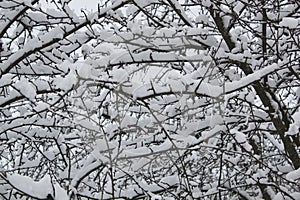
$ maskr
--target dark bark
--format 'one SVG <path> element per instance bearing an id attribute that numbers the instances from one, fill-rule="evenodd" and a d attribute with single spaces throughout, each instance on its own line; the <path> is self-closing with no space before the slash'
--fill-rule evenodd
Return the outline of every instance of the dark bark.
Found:
<path id="1" fill-rule="evenodd" d="M 289 136 L 285 136 L 285 132 L 289 129 L 290 121 L 291 121 L 290 117 L 287 112 L 284 108 L 280 106 L 280 102 L 277 99 L 275 93 L 270 90 L 266 87 L 262 86 L 261 82 L 257 81 L 252 84 L 252 85 L 257 93 L 262 102 L 264 106 L 268 108 L 268 114 L 272 121 L 272 122 L 276 129 L 283 143 L 288 157 L 291 161 L 295 169 L 298 169 L 300 166 L 300 158 L 298 154 L 295 146 Z M 230 36 L 230 34 L 224 26 L 223 21 L 217 11 L 210 9 L 211 16 L 213 17 L 218 29 L 222 36 L 229 49 L 229 51 L 236 47 Z M 242 62 L 236 63 L 241 70 L 247 75 L 252 74 L 253 70 L 247 64 Z M 276 103 L 280 108 L 278 111 L 274 109 L 273 103 Z M 283 118 L 278 117 L 279 111 Z"/>

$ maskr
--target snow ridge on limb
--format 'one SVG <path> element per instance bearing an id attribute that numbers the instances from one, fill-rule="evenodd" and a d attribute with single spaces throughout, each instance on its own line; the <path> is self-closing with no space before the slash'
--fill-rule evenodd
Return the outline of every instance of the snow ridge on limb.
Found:
<path id="1" fill-rule="evenodd" d="M 170 94 L 192 94 L 194 93 L 201 96 L 205 96 L 215 98 L 219 97 L 223 95 L 232 93 L 242 89 L 250 85 L 266 76 L 284 68 L 284 63 L 283 65 L 279 64 L 273 64 L 262 69 L 254 72 L 254 73 L 247 76 L 243 77 L 238 81 L 235 81 L 227 83 L 222 87 L 201 81 L 202 80 L 196 80 L 185 86 L 186 90 L 179 87 L 171 87 L 173 86 L 168 87 L 152 88 L 151 85 L 145 85 L 138 88 L 134 90 L 133 97 L 135 99 L 146 99 L 152 96 L 160 96 Z M 173 56 L 169 58 L 164 56 L 162 60 L 156 59 L 142 59 L 141 63 L 142 62 L 162 62 L 160 61 L 167 62 L 176 62 L 183 59 L 179 57 L 178 59 L 173 59 L 172 60 Z M 185 57 L 186 62 L 193 62 L 198 60 L 191 60 L 187 57 Z M 129 62 L 121 61 L 118 63 L 131 63 Z M 134 62 L 140 62 L 138 59 Z M 130 90 L 127 86 L 126 90 Z M 199 61 L 202 61 L 200 57 Z M 113 63 L 110 64 L 114 65 Z M 130 95 L 130 93 L 127 94 Z"/>
<path id="2" fill-rule="evenodd" d="M 24 193 L 33 198 L 40 199 L 47 199 L 60 200 L 58 199 L 64 200 L 68 200 L 69 198 L 66 191 L 59 186 L 59 184 L 53 182 L 50 176 L 51 175 L 46 174 L 43 178 L 38 181 L 35 181 L 30 177 L 25 176 L 16 174 L 11 174 L 13 175 L 8 175 L 7 179 L 8 183 L 12 185 L 12 187 L 21 192 Z"/>
<path id="3" fill-rule="evenodd" d="M 185 24 L 191 27 L 193 27 L 193 23 L 190 20 L 186 14 L 184 10 L 177 0 L 167 0 L 170 5 L 183 21 Z"/>
<path id="4" fill-rule="evenodd" d="M 280 104 L 275 94 L 266 87 L 264 88 L 262 84 L 257 81 L 253 86 L 260 98 L 264 105 L 269 108 L 269 114 L 285 146 L 285 148 L 295 168 L 298 169 L 300 166 L 300 157 L 295 148 L 296 148 L 290 138 L 285 136 L 285 132 L 289 126 L 290 120 L 287 112 L 280 110 L 278 111 L 282 113 L 280 115 L 274 115 L 277 111 L 278 106 L 273 106 Z M 237 46 L 233 41 L 233 39 L 228 31 L 230 30 L 225 30 L 225 26 L 221 16 L 220 15 L 220 11 L 216 11 L 211 8 L 210 12 L 213 17 L 216 24 L 221 33 L 224 40 L 229 50 L 231 51 Z M 252 68 L 245 63 L 238 62 L 238 67 L 247 75 L 254 73 Z"/>
<path id="5" fill-rule="evenodd" d="M 57 27 L 46 34 L 41 37 L 43 38 L 33 40 L 27 44 L 25 47 L 8 58 L 8 60 L 3 63 L 0 63 L 0 77 L 2 77 L 2 75 L 7 73 L 20 62 L 28 56 L 43 49 L 52 45 L 65 38 L 84 27 L 92 23 L 94 23 L 94 17 L 90 17 L 92 18 L 87 18 L 82 22 L 80 24 L 76 24 L 76 26 L 71 25 L 59 27 Z M 128 0 L 120 0 L 115 2 L 109 7 L 100 11 L 100 13 L 96 12 L 95 13 L 90 15 L 91 16 L 98 16 L 98 18 L 101 18 L 105 16 L 110 10 L 114 10 L 117 9 L 128 2 Z"/>
<path id="6" fill-rule="evenodd" d="M 10 20 L 6 20 L 2 23 L 0 23 L 0 38 L 2 38 L 9 28 L 13 23 L 16 20 L 27 10 L 31 8 L 30 7 L 27 3 L 27 5 L 22 5 L 22 4 L 17 7 L 19 7 L 19 11 L 17 12 L 12 11 L 8 11 L 5 15 L 10 17 Z M 30 3 L 33 5 L 37 3 L 38 1 L 39 0 L 34 0 Z"/>

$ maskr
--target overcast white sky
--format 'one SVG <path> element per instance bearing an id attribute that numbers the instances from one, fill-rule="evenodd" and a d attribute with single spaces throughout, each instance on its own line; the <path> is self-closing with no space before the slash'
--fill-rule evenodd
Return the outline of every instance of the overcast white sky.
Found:
<path id="1" fill-rule="evenodd" d="M 76 10 L 76 12 L 80 12 L 81 9 L 91 10 L 96 11 L 97 9 L 97 5 L 100 0 L 83 0 L 85 1 L 79 0 L 72 0 L 70 4 L 69 4 L 72 9 Z"/>

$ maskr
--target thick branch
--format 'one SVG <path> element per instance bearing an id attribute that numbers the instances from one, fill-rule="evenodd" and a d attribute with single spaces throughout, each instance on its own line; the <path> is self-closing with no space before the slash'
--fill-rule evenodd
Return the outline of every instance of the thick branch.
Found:
<path id="1" fill-rule="evenodd" d="M 269 115 L 274 125 L 277 130 L 280 137 L 283 142 L 286 151 L 293 164 L 294 168 L 297 169 L 300 167 L 300 159 L 295 146 L 292 141 L 288 136 L 285 136 L 285 132 L 289 129 L 290 122 L 290 118 L 288 114 L 284 109 L 285 108 L 280 107 L 280 103 L 277 99 L 275 94 L 267 88 L 262 86 L 259 81 L 255 81 L 252 85 L 254 88 L 265 107 L 269 109 L 268 115 Z M 219 14 L 211 8 L 210 12 L 216 24 L 219 31 L 222 35 L 225 42 L 230 50 L 235 49 L 235 44 L 232 40 L 228 31 L 225 29 L 223 21 Z M 247 75 L 252 74 L 253 70 L 246 63 L 240 62 L 236 65 Z M 274 103 L 279 106 L 279 110 L 274 107 Z M 279 117 L 278 114 L 282 115 L 282 118 Z"/>

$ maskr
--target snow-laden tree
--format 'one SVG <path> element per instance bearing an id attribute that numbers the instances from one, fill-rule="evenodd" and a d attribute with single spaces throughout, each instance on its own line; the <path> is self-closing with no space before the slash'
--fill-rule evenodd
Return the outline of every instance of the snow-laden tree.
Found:
<path id="1" fill-rule="evenodd" d="M 76 5 L 70 0 L 2 0 L 0 4 L 0 37 L 1 41 L 0 66 L 0 199 L 113 199 L 117 198 L 148 199 L 300 199 L 299 107 L 300 87 L 300 4 L 298 0 L 179 0 L 96 0 L 94 11 L 82 10 L 79 14 L 73 10 Z"/>

